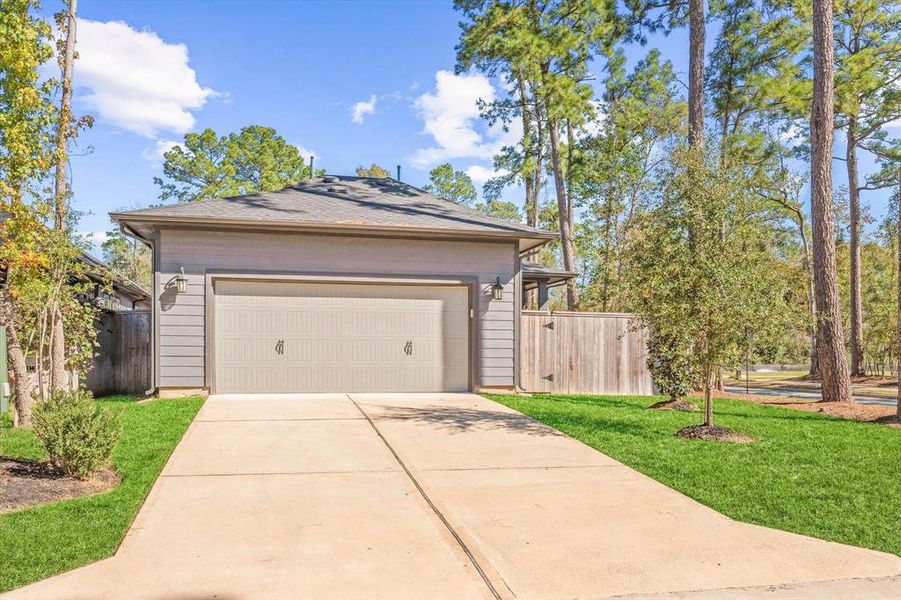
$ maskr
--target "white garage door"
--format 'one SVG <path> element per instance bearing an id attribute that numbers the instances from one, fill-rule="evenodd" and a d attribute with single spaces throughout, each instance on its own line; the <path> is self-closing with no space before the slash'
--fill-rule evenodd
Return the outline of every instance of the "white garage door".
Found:
<path id="1" fill-rule="evenodd" d="M 467 391 L 469 387 L 469 308 L 467 287 L 458 286 L 381 285 L 220 280 L 215 282 L 215 353 L 213 358 L 216 392 L 435 391 Z"/>

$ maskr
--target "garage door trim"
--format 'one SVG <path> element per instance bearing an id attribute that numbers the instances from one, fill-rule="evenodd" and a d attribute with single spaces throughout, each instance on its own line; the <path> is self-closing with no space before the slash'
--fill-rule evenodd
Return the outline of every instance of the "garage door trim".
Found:
<path id="1" fill-rule="evenodd" d="M 475 312 L 478 302 L 479 278 L 470 275 L 448 276 L 410 276 L 389 274 L 374 276 L 370 274 L 339 274 L 264 272 L 221 272 L 207 269 L 205 280 L 205 377 L 210 393 L 216 393 L 215 368 L 215 281 L 225 280 L 270 282 L 356 284 L 361 285 L 454 286 L 466 287 L 469 307 L 468 384 L 470 390 L 475 389 L 476 385 L 474 378 L 477 371 L 477 356 L 473 349 L 478 348 L 478 330 Z"/>

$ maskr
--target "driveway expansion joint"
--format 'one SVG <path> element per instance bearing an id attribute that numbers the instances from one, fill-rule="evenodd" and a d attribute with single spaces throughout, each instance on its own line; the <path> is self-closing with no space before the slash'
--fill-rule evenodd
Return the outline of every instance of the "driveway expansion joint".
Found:
<path id="1" fill-rule="evenodd" d="M 350 395 L 345 395 L 367 421 L 379 438 L 390 452 L 406 474 L 423 499 L 452 536 L 478 573 L 496 600 L 503 600 L 501 595 L 469 547 L 440 510 L 432 501 L 412 472 L 403 461 L 399 455 L 377 427 L 372 419 Z M 507 589 L 512 595 L 512 591 L 507 585 Z"/>

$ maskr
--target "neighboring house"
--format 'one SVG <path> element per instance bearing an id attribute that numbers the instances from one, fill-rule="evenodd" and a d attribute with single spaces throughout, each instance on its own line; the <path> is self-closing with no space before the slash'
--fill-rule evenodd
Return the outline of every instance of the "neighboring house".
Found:
<path id="1" fill-rule="evenodd" d="M 151 305 L 151 298 L 150 293 L 134 283 L 114 274 L 109 266 L 84 251 L 80 259 L 84 269 L 84 274 L 93 284 L 90 299 L 102 309 L 112 311 L 149 309 Z M 4 267 L 0 267 L 0 282 L 5 281 L 6 271 Z M 3 213 L 0 217 L 0 224 L 9 218 L 9 214 Z M 108 279 L 111 285 L 107 286 Z M 107 277 L 113 273 L 111 278 Z"/>
<path id="2" fill-rule="evenodd" d="M 98 324 L 98 328 L 104 328 L 104 315 L 129 311 L 149 311 L 152 305 L 151 294 L 136 284 L 114 274 L 110 277 L 111 270 L 106 264 L 84 252 L 80 259 L 84 267 L 84 274 L 91 283 L 89 300 L 102 309 L 103 313 Z M 0 412 L 6 411 L 5 383 L 7 379 L 6 356 L 6 327 L 0 327 L 0 388 Z M 98 335 L 98 347 L 96 352 L 98 356 L 110 357 L 111 362 L 120 362 L 124 360 L 120 355 L 120 349 L 103 347 L 106 336 Z M 26 357 L 26 366 L 36 386 L 37 382 L 37 358 L 29 353 Z M 91 373 L 87 379 L 87 387 L 93 391 Z M 5 269 L 0 268 L 0 281 L 5 280 L 6 273 Z M 139 348 L 143 343 L 138 338 L 134 345 Z M 71 381 L 78 383 L 73 372 Z"/>
<path id="3" fill-rule="evenodd" d="M 517 389 L 519 382 L 519 327 L 524 288 L 537 287 L 546 299 L 546 289 L 573 275 L 533 265 L 524 268 L 521 256 L 558 236 L 552 233 L 496 219 L 392 179 L 326 176 L 275 192 L 112 213 L 124 232 L 148 243 L 153 251 L 154 278 L 153 329 L 154 384 L 162 396 L 209 392 L 370 391 L 452 391 Z"/>
<path id="4" fill-rule="evenodd" d="M 106 274 L 111 272 L 110 266 L 86 253 L 82 257 L 82 261 L 85 266 L 85 274 L 93 283 L 93 298 L 96 304 L 104 310 L 116 312 L 138 310 L 150 310 L 152 305 L 151 294 L 137 284 L 114 274 L 110 281 L 110 290 L 106 289 Z"/>

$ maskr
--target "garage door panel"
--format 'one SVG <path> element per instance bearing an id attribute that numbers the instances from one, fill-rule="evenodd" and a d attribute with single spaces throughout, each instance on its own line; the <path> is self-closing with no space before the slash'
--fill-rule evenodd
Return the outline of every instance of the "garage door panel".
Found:
<path id="1" fill-rule="evenodd" d="M 258 308 L 252 311 L 247 310 L 245 305 L 222 307 L 217 313 L 216 327 L 218 332 L 228 335 L 245 335 L 270 334 L 275 335 L 283 331 L 285 327 L 285 319 L 284 314 L 272 309 L 262 309 Z"/>
<path id="2" fill-rule="evenodd" d="M 469 304 L 467 288 L 460 286 L 407 286 L 245 281 L 217 281 L 215 285 L 215 384 L 218 392 L 312 391 L 466 391 L 469 385 Z"/>
<path id="3" fill-rule="evenodd" d="M 284 356 L 279 356 L 275 350 L 279 338 L 267 335 L 258 337 L 251 334 L 241 337 L 217 335 L 216 340 L 216 360 L 218 366 L 233 366 L 242 365 L 263 367 L 275 362 L 284 362 Z"/>

